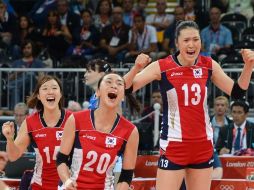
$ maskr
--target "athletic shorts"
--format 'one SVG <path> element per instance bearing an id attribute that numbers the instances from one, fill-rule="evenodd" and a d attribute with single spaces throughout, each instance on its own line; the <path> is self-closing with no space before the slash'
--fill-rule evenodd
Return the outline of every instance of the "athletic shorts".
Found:
<path id="1" fill-rule="evenodd" d="M 213 156 L 207 161 L 202 163 L 194 164 L 183 165 L 179 165 L 175 163 L 174 163 L 166 158 L 164 155 L 161 155 L 158 161 L 158 166 L 160 169 L 167 170 L 179 170 L 188 168 L 197 169 L 201 169 L 213 167 L 213 163 L 214 161 Z"/>
<path id="2" fill-rule="evenodd" d="M 182 142 L 170 141 L 166 150 L 167 151 L 160 150 L 160 154 L 161 154 L 159 161 L 159 167 L 166 169 L 170 169 L 172 165 L 172 164 L 177 167 L 172 167 L 172 169 L 177 168 L 182 169 L 187 167 L 194 168 L 208 168 L 212 166 L 213 166 L 213 146 L 212 141 L 192 142 Z M 166 163 L 163 162 L 165 161 Z"/>

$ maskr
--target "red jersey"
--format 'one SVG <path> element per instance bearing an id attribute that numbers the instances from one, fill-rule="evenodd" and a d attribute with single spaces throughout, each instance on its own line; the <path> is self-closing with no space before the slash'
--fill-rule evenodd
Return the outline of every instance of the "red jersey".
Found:
<path id="1" fill-rule="evenodd" d="M 32 189 L 39 189 L 56 190 L 60 179 L 59 178 L 56 167 L 56 156 L 60 148 L 61 137 L 62 137 L 64 125 L 68 117 L 70 116 L 71 112 L 62 109 L 60 119 L 55 127 L 47 127 L 46 123 L 43 118 L 43 112 L 37 112 L 33 114 L 26 118 L 27 126 L 28 133 L 31 139 L 31 143 L 35 151 L 36 157 L 36 162 L 33 176 L 31 181 Z"/>
<path id="2" fill-rule="evenodd" d="M 178 148 L 189 142 L 195 143 L 196 142 L 208 142 L 211 144 L 213 137 L 212 129 L 208 112 L 207 100 L 208 88 L 212 73 L 212 59 L 208 57 L 200 56 L 197 59 L 194 65 L 190 66 L 182 66 L 177 60 L 176 56 L 175 55 L 159 60 L 159 64 L 161 72 L 161 79 L 160 84 L 163 103 L 163 115 L 162 128 L 160 140 L 160 146 L 163 151 L 168 152 L 168 147 L 170 146 L 170 142 L 174 142 L 171 144 L 178 144 Z M 183 144 L 179 145 L 179 141 Z"/>
<path id="3" fill-rule="evenodd" d="M 120 155 L 124 152 L 127 141 L 135 126 L 123 117 L 118 115 L 110 133 L 104 133 L 96 130 L 94 124 L 94 110 L 84 110 L 86 111 L 76 112 L 73 114 L 75 118 L 76 130 L 74 149 L 72 160 L 71 169 L 71 179 L 77 182 L 77 188 L 80 189 L 93 190 L 91 189 L 102 190 L 113 190 L 114 180 L 113 171 L 114 167 L 119 155 Z"/>

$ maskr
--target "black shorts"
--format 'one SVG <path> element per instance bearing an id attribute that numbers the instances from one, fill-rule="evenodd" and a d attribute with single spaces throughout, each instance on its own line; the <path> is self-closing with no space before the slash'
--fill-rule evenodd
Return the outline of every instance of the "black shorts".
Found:
<path id="1" fill-rule="evenodd" d="M 185 165 L 181 165 L 174 163 L 168 159 L 165 157 L 167 156 L 161 155 L 158 161 L 158 168 L 159 168 L 163 170 L 179 170 L 188 168 L 197 169 L 201 169 L 213 167 L 213 163 L 214 161 L 213 156 L 207 161 L 202 163 L 192 164 Z"/>

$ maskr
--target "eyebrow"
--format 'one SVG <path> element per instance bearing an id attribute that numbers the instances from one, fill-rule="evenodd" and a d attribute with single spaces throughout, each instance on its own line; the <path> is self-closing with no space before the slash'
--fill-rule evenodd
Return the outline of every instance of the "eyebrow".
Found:
<path id="1" fill-rule="evenodd" d="M 110 77 L 109 77 L 104 80 L 114 80 Z M 121 79 L 117 79 L 118 82 L 125 82 Z"/>

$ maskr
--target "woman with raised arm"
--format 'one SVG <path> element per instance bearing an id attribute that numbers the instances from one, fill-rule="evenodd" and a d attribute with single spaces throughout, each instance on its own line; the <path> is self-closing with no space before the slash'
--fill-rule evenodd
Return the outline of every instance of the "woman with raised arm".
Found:
<path id="1" fill-rule="evenodd" d="M 55 190 L 58 188 L 59 178 L 57 171 L 55 162 L 57 153 L 59 149 L 65 121 L 71 113 L 63 109 L 63 98 L 61 82 L 54 76 L 45 75 L 37 81 L 37 85 L 33 93 L 29 98 L 27 103 L 30 108 L 36 108 L 37 112 L 27 117 L 22 124 L 15 140 L 14 139 L 14 122 L 7 122 L 2 125 L 2 132 L 7 140 L 6 150 L 10 161 L 14 161 L 21 157 L 30 143 L 31 143 L 35 151 L 36 157 L 36 162 L 30 188 L 33 190 L 40 190 L 44 189 L 51 190 Z"/>
<path id="2" fill-rule="evenodd" d="M 209 82 L 213 82 L 217 87 L 234 99 L 238 99 L 244 97 L 247 88 L 249 84 L 254 63 L 254 52 L 247 49 L 241 51 L 245 63 L 241 75 L 236 83 L 229 77 L 224 72 L 218 63 L 209 57 L 200 56 L 201 44 L 199 26 L 193 21 L 183 21 L 177 26 L 175 36 L 175 41 L 178 52 L 165 58 L 152 63 L 142 70 L 150 61 L 149 56 L 142 54 L 138 56 L 132 69 L 124 77 L 127 85 L 128 91 L 133 92 L 141 88 L 147 84 L 155 80 L 159 80 L 163 103 L 163 113 L 162 128 L 160 138 L 160 155 L 157 174 L 156 190 L 173 190 L 179 190 L 184 177 L 185 178 L 187 189 L 194 190 L 210 190 L 212 174 L 213 158 L 213 133 L 209 118 L 207 105 L 208 87 Z"/>

